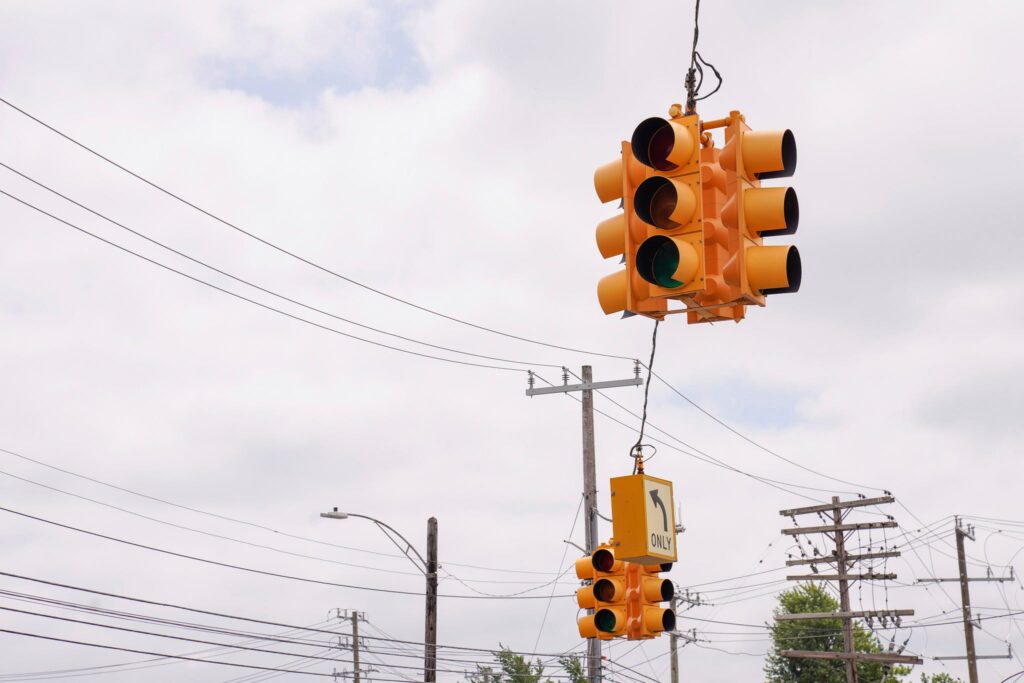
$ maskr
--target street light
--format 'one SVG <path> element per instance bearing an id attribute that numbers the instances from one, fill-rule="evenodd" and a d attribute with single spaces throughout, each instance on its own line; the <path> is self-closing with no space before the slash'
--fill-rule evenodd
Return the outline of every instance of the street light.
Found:
<path id="1" fill-rule="evenodd" d="M 428 559 L 424 559 L 411 542 L 391 526 L 380 520 L 366 515 L 340 511 L 335 506 L 331 511 L 320 513 L 320 517 L 334 519 L 360 518 L 373 522 L 387 537 L 417 568 L 426 578 L 424 677 L 425 683 L 436 683 L 437 579 L 437 521 L 435 517 L 428 518 L 427 547 Z"/>

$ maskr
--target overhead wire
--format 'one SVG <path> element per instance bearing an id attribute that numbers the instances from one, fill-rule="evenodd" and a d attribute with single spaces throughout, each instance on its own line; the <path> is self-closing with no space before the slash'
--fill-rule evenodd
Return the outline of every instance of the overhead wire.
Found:
<path id="1" fill-rule="evenodd" d="M 156 190 L 201 213 L 219 223 L 276 251 L 338 279 L 394 301 L 432 315 L 469 327 L 508 338 L 532 344 L 580 354 L 631 361 L 635 359 L 624 355 L 605 353 L 559 345 L 513 334 L 458 318 L 396 296 L 345 275 L 277 244 L 250 231 L 246 230 L 154 182 L 103 154 L 12 103 L 7 99 L 0 97 L 0 102 L 17 112 L 87 152 L 126 173 Z"/>
<path id="2" fill-rule="evenodd" d="M 1 194 L 53 220 L 101 242 L 158 267 L 237 299 L 324 331 L 375 346 L 418 357 L 466 366 L 521 373 L 527 373 L 525 369 L 471 362 L 424 353 L 368 339 L 314 321 L 248 297 L 158 261 L 101 236 L 45 210 L 0 188 Z"/>
<path id="3" fill-rule="evenodd" d="M 85 211 L 154 245 L 223 276 L 281 300 L 342 322 L 377 333 L 438 350 L 461 355 L 500 362 L 540 367 L 561 368 L 563 365 L 519 360 L 493 356 L 466 351 L 431 343 L 385 330 L 350 319 L 279 293 L 249 280 L 242 278 L 168 245 L 122 223 L 56 190 L 44 183 L 1 161 L 0 166 L 41 188 Z"/>
<path id="4" fill-rule="evenodd" d="M 423 596 L 423 592 L 401 590 L 342 583 L 265 570 L 209 559 L 152 546 L 84 529 L 4 507 L 0 507 L 1 511 L 78 533 L 157 553 L 253 574 L 299 582 L 398 595 Z M 460 599 L 547 599 L 547 596 L 532 596 L 526 595 L 506 596 L 440 594 L 437 597 Z"/>
<path id="5" fill-rule="evenodd" d="M 312 633 L 321 633 L 333 636 L 338 635 L 337 631 L 315 628 L 305 627 L 267 619 L 261 619 L 183 605 L 167 601 L 159 601 L 89 588 L 0 570 L 0 576 L 66 590 L 70 590 L 96 596 L 118 599 L 156 607 L 168 608 L 196 614 L 281 628 L 302 630 Z M 438 648 L 490 653 L 494 652 L 494 648 L 483 648 L 437 643 Z M 385 640 L 419 646 L 425 645 L 423 641 L 400 640 L 391 638 L 380 639 L 367 635 L 360 636 L 369 640 Z M 560 654 L 521 651 L 511 650 L 516 654 L 546 657 L 556 657 Z"/>
<path id="6" fill-rule="evenodd" d="M 73 471 L 15 451 L 0 447 L 0 452 L 57 472 L 140 498 L 197 514 L 245 526 L 277 535 L 318 545 L 386 557 L 405 559 L 405 556 L 397 553 L 388 553 L 334 543 L 295 534 L 254 522 L 181 504 L 167 499 L 151 495 Z M 444 565 L 469 568 L 492 572 L 552 576 L 551 572 L 545 572 L 500 568 L 446 561 Z M 483 583 L 489 581 L 483 580 L 468 580 Z"/>

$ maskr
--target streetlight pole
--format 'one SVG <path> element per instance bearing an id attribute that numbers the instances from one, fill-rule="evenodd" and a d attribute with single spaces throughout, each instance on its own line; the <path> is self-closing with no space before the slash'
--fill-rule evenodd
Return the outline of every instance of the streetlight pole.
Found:
<path id="1" fill-rule="evenodd" d="M 428 521 L 427 550 L 428 559 L 424 559 L 409 540 L 392 527 L 381 520 L 363 514 L 340 512 L 336 506 L 331 511 L 320 513 L 321 517 L 334 519 L 359 518 L 373 522 L 404 555 L 424 574 L 426 581 L 425 627 L 424 642 L 424 683 L 436 683 L 436 678 L 437 589 L 438 579 L 437 518 L 431 517 Z"/>

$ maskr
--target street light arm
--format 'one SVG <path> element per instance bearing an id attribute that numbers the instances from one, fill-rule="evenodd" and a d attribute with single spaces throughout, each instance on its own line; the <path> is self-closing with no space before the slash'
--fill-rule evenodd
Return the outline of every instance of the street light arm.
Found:
<path id="1" fill-rule="evenodd" d="M 336 508 L 332 512 L 321 513 L 321 517 L 343 519 L 350 517 L 365 519 L 374 523 L 395 546 L 416 566 L 416 562 L 410 555 L 410 551 L 415 555 L 422 567 L 417 565 L 417 567 L 424 575 L 428 575 L 428 565 L 426 561 L 415 548 L 411 542 L 395 529 L 386 523 L 370 516 L 356 513 L 339 512 Z M 405 548 L 395 539 L 396 535 L 405 544 Z"/>

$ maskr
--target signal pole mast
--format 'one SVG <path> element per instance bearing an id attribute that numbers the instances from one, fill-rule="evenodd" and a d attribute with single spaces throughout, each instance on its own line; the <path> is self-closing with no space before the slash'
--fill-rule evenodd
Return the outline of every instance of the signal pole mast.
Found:
<path id="1" fill-rule="evenodd" d="M 635 366 L 635 378 L 600 382 L 593 382 L 591 365 L 582 365 L 581 384 L 568 384 L 568 370 L 563 368 L 563 385 L 538 388 L 534 388 L 534 375 L 530 372 L 529 387 L 525 394 L 530 397 L 547 394 L 582 392 L 582 441 L 584 497 L 585 543 L 585 553 L 592 554 L 598 545 L 598 510 L 596 498 L 596 470 L 594 424 L 593 391 L 602 389 L 626 386 L 639 386 L 643 383 L 640 377 L 639 362 Z M 589 683 L 600 683 L 602 679 L 602 652 L 601 641 L 597 638 L 589 638 L 587 652 L 587 671 Z"/>

